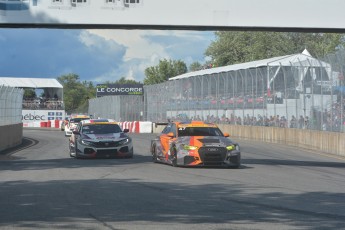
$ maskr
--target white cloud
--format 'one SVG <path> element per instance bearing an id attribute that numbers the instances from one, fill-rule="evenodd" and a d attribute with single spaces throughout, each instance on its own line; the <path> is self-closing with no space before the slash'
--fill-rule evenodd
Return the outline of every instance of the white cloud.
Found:
<path id="1" fill-rule="evenodd" d="M 125 54 L 121 57 L 123 62 L 119 65 L 119 69 L 106 73 L 101 76 L 97 77 L 97 81 L 108 80 L 113 81 L 110 76 L 118 76 L 120 75 L 127 78 L 143 82 L 145 69 L 151 66 L 157 65 L 161 59 L 177 59 L 185 61 L 187 64 L 196 61 L 203 62 L 203 54 L 205 47 L 199 47 L 194 45 L 197 41 L 207 43 L 207 44 L 211 42 L 210 35 L 213 32 L 160 30 L 88 30 L 82 33 L 81 39 L 84 44 L 88 46 L 99 46 L 98 42 L 101 42 L 94 37 L 100 37 L 104 41 L 111 41 L 125 48 Z"/>
<path id="2" fill-rule="evenodd" d="M 124 46 L 127 48 L 126 53 L 124 57 L 124 61 L 128 61 L 132 59 L 151 59 L 151 56 L 157 54 L 161 57 L 166 57 L 169 55 L 165 51 L 164 47 L 158 44 L 154 44 L 149 42 L 145 37 L 148 33 L 148 31 L 134 30 L 88 30 L 89 33 L 97 35 L 107 40 L 112 40 L 119 44 Z"/>

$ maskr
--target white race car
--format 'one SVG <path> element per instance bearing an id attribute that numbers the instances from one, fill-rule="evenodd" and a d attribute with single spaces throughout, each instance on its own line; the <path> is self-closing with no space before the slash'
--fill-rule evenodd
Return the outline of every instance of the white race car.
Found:
<path id="1" fill-rule="evenodd" d="M 69 122 L 66 122 L 64 130 L 65 132 L 65 136 L 69 137 L 71 136 L 73 131 L 80 121 L 88 119 L 90 119 L 90 117 L 85 115 L 80 115 L 72 117 L 67 121 Z"/>
<path id="2" fill-rule="evenodd" d="M 133 147 L 132 140 L 126 133 L 130 131 L 127 129 L 122 130 L 118 124 L 112 120 L 106 119 L 92 119 L 81 121 L 73 131 L 72 135 L 69 139 L 70 156 L 77 158 L 133 158 Z"/>

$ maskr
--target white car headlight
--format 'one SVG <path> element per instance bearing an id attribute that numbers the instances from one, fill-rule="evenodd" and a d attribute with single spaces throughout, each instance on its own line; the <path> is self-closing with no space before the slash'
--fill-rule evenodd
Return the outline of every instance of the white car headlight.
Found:
<path id="1" fill-rule="evenodd" d="M 82 140 L 81 143 L 85 145 L 90 146 L 94 143 L 87 140 Z"/>
<path id="2" fill-rule="evenodd" d="M 119 145 L 124 145 L 130 142 L 130 139 L 128 138 L 125 139 L 118 142 Z"/>

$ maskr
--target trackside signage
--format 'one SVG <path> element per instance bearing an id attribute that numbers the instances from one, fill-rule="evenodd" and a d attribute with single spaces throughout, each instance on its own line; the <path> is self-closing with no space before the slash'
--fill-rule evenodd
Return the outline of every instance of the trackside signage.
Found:
<path id="1" fill-rule="evenodd" d="M 64 110 L 56 110 L 52 111 L 46 110 L 22 110 L 22 122 L 24 123 L 28 123 L 41 121 L 58 120 L 63 120 L 65 112 Z"/>
<path id="2" fill-rule="evenodd" d="M 143 84 L 98 84 L 96 88 L 96 96 L 98 97 L 114 95 L 143 95 L 144 91 L 143 88 Z"/>

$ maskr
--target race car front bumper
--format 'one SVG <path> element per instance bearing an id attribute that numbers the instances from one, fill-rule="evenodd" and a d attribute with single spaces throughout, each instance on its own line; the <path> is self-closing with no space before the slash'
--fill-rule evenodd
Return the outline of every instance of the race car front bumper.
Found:
<path id="1" fill-rule="evenodd" d="M 76 157 L 81 158 L 129 158 L 133 157 L 133 147 L 131 146 L 121 146 L 114 148 L 98 148 L 79 146 L 76 153 Z"/>

